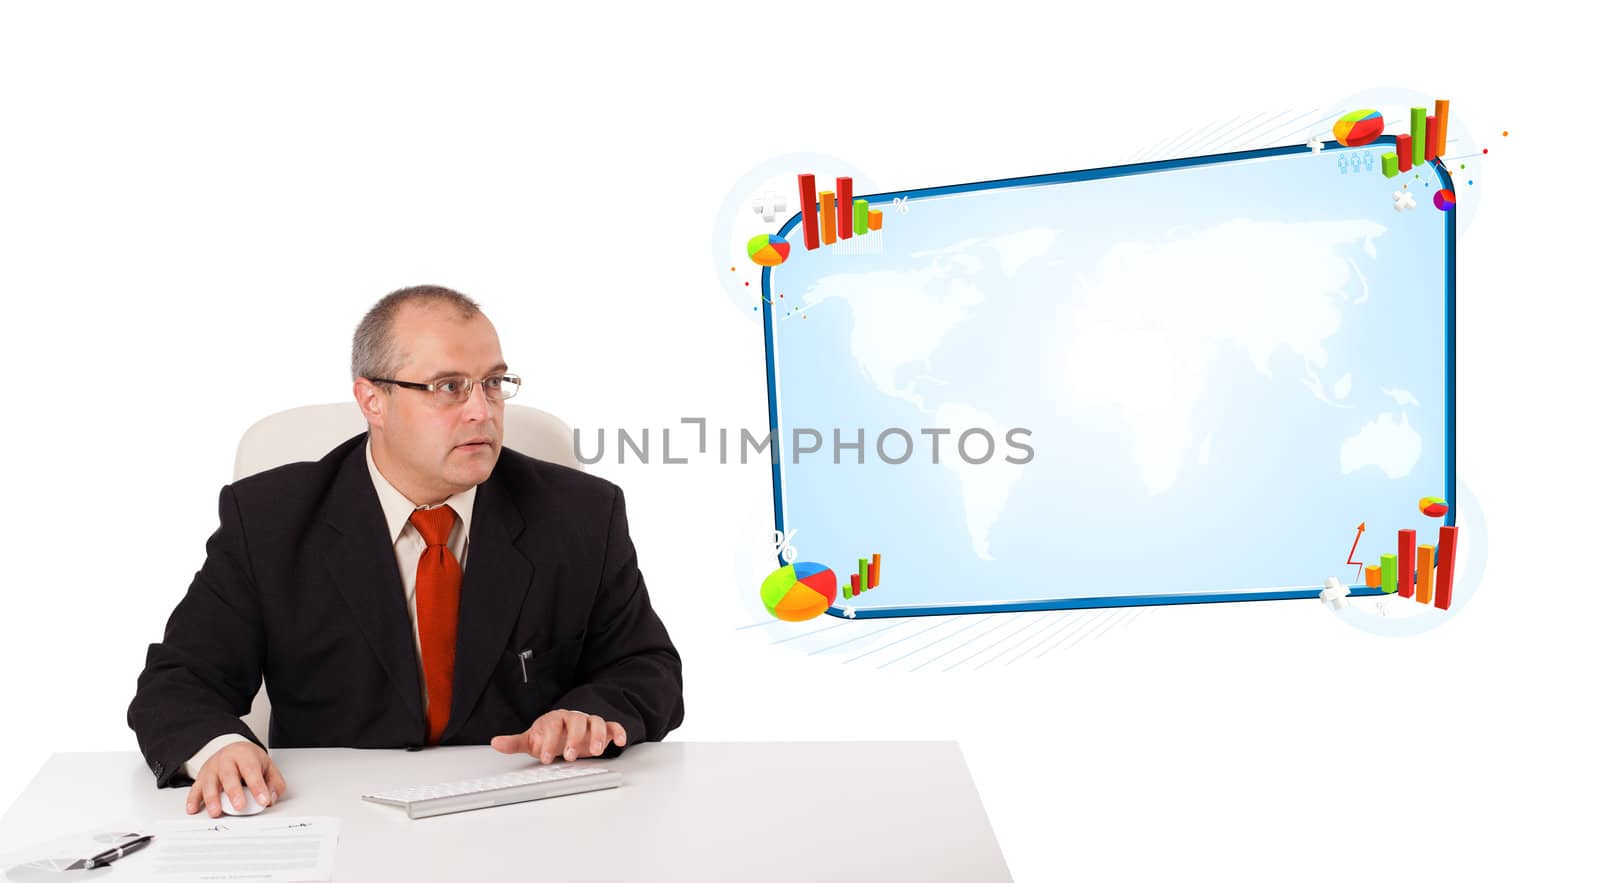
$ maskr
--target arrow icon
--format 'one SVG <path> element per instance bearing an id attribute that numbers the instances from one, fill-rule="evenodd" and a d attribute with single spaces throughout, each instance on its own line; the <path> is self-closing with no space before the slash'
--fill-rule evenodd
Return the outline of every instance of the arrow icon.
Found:
<path id="1" fill-rule="evenodd" d="M 1362 562 L 1357 562 L 1353 561 L 1353 556 L 1360 539 L 1366 528 L 1363 521 L 1358 527 L 1358 531 L 1355 540 L 1352 545 L 1349 555 L 1347 557 L 1347 564 L 1352 564 L 1358 568 L 1358 576 L 1360 576 L 1360 569 L 1363 565 Z"/>

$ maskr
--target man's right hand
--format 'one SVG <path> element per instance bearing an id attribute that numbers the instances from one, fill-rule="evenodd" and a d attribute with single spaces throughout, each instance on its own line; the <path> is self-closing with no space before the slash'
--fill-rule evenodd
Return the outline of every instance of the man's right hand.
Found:
<path id="1" fill-rule="evenodd" d="M 249 740 L 226 745 L 208 759 L 199 771 L 194 784 L 188 792 L 186 813 L 196 814 L 203 805 L 211 818 L 219 818 L 223 813 L 222 799 L 230 799 L 235 810 L 245 805 L 244 789 L 248 787 L 262 807 L 270 807 L 286 792 L 286 782 L 264 749 Z"/>

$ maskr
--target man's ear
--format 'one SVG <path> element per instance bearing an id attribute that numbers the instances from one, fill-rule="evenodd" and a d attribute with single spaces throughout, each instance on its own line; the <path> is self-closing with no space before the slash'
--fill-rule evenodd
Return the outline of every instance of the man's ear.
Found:
<path id="1" fill-rule="evenodd" d="M 356 401 L 364 417 L 371 426 L 381 427 L 383 420 L 386 398 L 377 386 L 365 378 L 359 378 L 354 381 L 353 392 Z"/>

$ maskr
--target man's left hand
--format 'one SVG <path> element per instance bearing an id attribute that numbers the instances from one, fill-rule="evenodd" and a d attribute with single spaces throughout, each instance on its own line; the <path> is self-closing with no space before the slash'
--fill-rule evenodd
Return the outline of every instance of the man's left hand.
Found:
<path id="1" fill-rule="evenodd" d="M 546 764 L 551 763 L 558 755 L 569 761 L 581 758 L 599 756 L 612 741 L 620 748 L 626 745 L 626 732 L 619 723 L 606 721 L 599 716 L 565 709 L 555 709 L 539 717 L 527 731 L 520 734 L 495 736 L 490 745 L 499 752 L 508 754 L 526 753 Z"/>

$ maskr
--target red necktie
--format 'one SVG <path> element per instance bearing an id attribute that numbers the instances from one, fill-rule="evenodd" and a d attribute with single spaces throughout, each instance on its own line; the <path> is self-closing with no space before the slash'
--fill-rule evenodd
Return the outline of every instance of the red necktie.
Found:
<path id="1" fill-rule="evenodd" d="M 459 563 L 448 547 L 447 542 L 455 520 L 455 513 L 449 506 L 414 510 L 409 519 L 428 545 L 419 560 L 416 578 L 416 608 L 424 677 L 427 693 L 427 743 L 437 744 L 445 728 L 450 713 L 458 614 L 462 575 Z"/>

